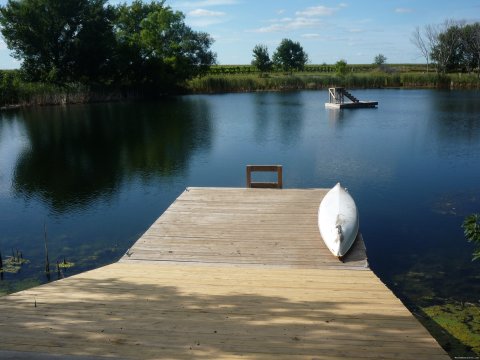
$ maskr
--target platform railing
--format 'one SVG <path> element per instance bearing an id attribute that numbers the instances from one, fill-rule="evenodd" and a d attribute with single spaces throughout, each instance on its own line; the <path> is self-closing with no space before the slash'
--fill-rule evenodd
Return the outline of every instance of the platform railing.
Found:
<path id="1" fill-rule="evenodd" d="M 246 168 L 247 188 L 274 188 L 281 189 L 283 186 L 283 182 L 282 165 L 247 165 Z M 277 182 L 252 182 L 252 172 L 277 172 Z"/>

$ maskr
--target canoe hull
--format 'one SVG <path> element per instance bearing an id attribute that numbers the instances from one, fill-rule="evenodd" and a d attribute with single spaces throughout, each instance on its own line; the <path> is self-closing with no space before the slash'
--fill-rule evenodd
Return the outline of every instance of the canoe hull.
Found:
<path id="1" fill-rule="evenodd" d="M 347 191 L 338 182 L 325 196 L 320 204 L 318 212 L 318 224 L 321 236 L 327 247 L 334 255 L 340 258 L 344 256 L 352 246 L 357 236 L 359 227 L 359 219 L 357 207 L 353 199 Z"/>

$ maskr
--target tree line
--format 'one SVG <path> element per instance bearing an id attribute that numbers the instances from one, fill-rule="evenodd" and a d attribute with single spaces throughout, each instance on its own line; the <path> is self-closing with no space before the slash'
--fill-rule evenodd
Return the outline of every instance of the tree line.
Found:
<path id="1" fill-rule="evenodd" d="M 0 7 L 0 23 L 2 35 L 13 56 L 21 62 L 21 71 L 25 81 L 53 83 L 57 85 L 77 83 L 125 88 L 136 88 L 158 92 L 166 92 L 190 78 L 206 73 L 209 67 L 216 62 L 216 54 L 210 50 L 213 40 L 208 33 L 194 31 L 184 23 L 184 14 L 165 5 L 165 1 L 152 1 L 146 4 L 139 0 L 134 0 L 131 4 L 109 5 L 107 0 L 9 0 L 6 5 Z"/>
<path id="2" fill-rule="evenodd" d="M 427 72 L 428 70 L 428 65 L 433 63 L 437 72 L 444 74 L 449 71 L 453 71 L 458 70 L 468 72 L 473 72 L 476 70 L 480 79 L 480 23 L 476 22 L 468 25 L 464 21 L 446 20 L 441 24 L 427 25 L 422 28 L 417 27 L 412 34 L 411 41 L 417 48 L 425 59 L 427 63 Z"/>
<path id="3" fill-rule="evenodd" d="M 258 44 L 253 48 L 253 60 L 251 61 L 251 65 L 257 68 L 261 73 L 263 75 L 270 72 L 274 69 L 283 71 L 291 74 L 294 70 L 299 71 L 303 71 L 305 68 L 308 61 L 308 55 L 300 44 L 299 42 L 295 42 L 290 39 L 283 39 L 273 54 L 271 59 L 266 45 Z M 341 59 L 332 66 L 325 65 L 323 66 L 315 66 L 316 70 L 320 69 L 320 71 L 328 72 L 332 70 L 342 76 L 346 75 L 348 71 L 346 59 Z M 374 65 L 382 69 L 385 64 L 387 59 L 383 54 L 379 54 L 374 59 Z"/>
<path id="4" fill-rule="evenodd" d="M 299 42 L 295 42 L 290 39 L 283 39 L 273 54 L 271 59 L 266 45 L 259 44 L 254 47 L 252 65 L 258 68 L 261 73 L 269 73 L 274 67 L 288 73 L 292 73 L 293 70 L 303 70 L 308 60 L 308 56 Z"/>

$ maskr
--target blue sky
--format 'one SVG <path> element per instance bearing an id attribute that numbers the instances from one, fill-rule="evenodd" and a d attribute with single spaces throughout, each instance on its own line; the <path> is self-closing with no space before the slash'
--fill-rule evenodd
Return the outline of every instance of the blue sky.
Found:
<path id="1" fill-rule="evenodd" d="M 300 42 L 307 53 L 311 64 L 332 63 L 344 58 L 348 63 L 372 63 L 375 56 L 381 53 L 386 56 L 389 63 L 410 63 L 423 62 L 423 59 L 409 40 L 416 26 L 441 23 L 446 19 L 473 21 L 480 21 L 480 0 L 375 0 L 325 1 L 303 0 L 291 1 L 271 0 L 167 0 L 165 4 L 186 14 L 186 23 L 195 30 L 207 32 L 216 40 L 212 48 L 217 54 L 219 64 L 247 64 L 251 62 L 253 47 L 257 44 L 266 44 L 271 55 L 284 37 Z M 0 68 L 14 68 L 20 66 L 18 62 L 9 56 L 9 51 L 2 40 L 0 44 Z M 109 0 L 113 5 L 125 1 Z M 2 6 L 7 0 L 0 0 Z"/>

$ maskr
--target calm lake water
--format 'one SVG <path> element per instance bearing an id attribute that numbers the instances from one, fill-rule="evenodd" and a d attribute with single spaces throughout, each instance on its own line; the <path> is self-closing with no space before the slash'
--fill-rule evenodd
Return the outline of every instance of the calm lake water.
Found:
<path id="1" fill-rule="evenodd" d="M 76 265 L 65 271 L 69 275 L 116 261 L 187 186 L 216 186 L 245 187 L 245 164 L 283 164 L 285 188 L 331 187 L 339 181 L 348 188 L 359 208 L 361 229 L 366 243 L 371 267 L 384 282 L 406 301 L 430 301 L 440 298 L 478 301 L 480 292 L 480 261 L 471 262 L 473 246 L 464 239 L 461 224 L 465 215 L 480 211 L 480 93 L 472 91 L 390 90 L 358 90 L 353 93 L 362 100 L 379 100 L 379 109 L 325 110 L 326 91 L 183 96 L 152 103 L 118 103 L 35 108 L 0 113 L 0 250 L 4 259 L 18 250 L 28 261 L 17 274 L 5 273 L 0 284 L 0 292 L 10 292 L 47 281 L 44 271 L 45 243 L 45 225 L 51 266 L 65 258 Z"/>

